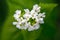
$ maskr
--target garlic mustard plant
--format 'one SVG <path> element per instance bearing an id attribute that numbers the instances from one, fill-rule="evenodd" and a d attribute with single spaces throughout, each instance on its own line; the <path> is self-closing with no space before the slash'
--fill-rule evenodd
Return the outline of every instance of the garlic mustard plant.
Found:
<path id="1" fill-rule="evenodd" d="M 44 22 L 44 20 L 43 20 L 45 17 L 45 12 L 41 13 L 40 10 L 41 7 L 36 4 L 34 5 L 33 6 L 33 7 L 31 11 L 28 9 L 24 9 L 25 12 L 23 16 L 21 18 L 21 13 L 22 15 L 21 10 L 16 10 L 14 15 L 14 19 L 17 21 L 12 23 L 14 24 L 12 25 L 16 25 L 16 28 L 21 29 L 22 31 L 22 29 L 30 31 L 36 30 L 40 28 L 40 24 L 43 24 Z"/>

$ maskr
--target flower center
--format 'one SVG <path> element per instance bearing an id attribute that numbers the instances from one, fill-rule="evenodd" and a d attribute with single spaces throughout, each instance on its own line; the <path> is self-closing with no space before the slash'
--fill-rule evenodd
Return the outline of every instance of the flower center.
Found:
<path id="1" fill-rule="evenodd" d="M 30 18 L 28 22 L 31 22 L 29 23 L 33 26 L 36 22 L 35 19 Z"/>

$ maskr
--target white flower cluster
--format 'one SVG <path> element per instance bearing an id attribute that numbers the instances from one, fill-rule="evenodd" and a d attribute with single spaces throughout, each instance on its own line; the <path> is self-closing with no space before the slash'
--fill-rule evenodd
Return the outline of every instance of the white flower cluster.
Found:
<path id="1" fill-rule="evenodd" d="M 33 7 L 33 8 L 30 12 L 29 9 L 24 9 L 25 12 L 23 16 L 21 16 L 21 10 L 16 10 L 14 16 L 15 20 L 17 20 L 17 22 L 13 22 L 13 24 L 14 26 L 15 24 L 18 29 L 24 29 L 24 30 L 28 29 L 26 30 L 31 31 L 39 29 L 40 25 L 38 24 L 43 24 L 44 23 L 43 18 L 45 17 L 45 13 L 43 12 L 44 13 L 40 13 L 40 8 L 42 7 L 39 7 L 36 3 Z"/>

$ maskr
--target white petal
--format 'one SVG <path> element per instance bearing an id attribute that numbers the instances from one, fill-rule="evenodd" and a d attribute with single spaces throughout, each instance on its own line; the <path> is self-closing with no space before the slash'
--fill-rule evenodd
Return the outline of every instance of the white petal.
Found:
<path id="1" fill-rule="evenodd" d="M 38 5 L 36 3 L 33 7 L 33 8 L 35 11 L 37 7 L 38 9 Z"/>
<path id="2" fill-rule="evenodd" d="M 13 22 L 13 25 L 16 25 L 17 23 L 18 22 Z"/>
<path id="3" fill-rule="evenodd" d="M 40 7 L 36 4 L 33 6 L 33 10 L 37 11 L 35 12 L 40 12 L 40 8 L 42 7 Z"/>
<path id="4" fill-rule="evenodd" d="M 39 27 L 39 24 L 36 24 L 33 26 L 35 30 L 39 29 L 40 25 Z"/>
<path id="5" fill-rule="evenodd" d="M 21 15 L 14 14 L 14 18 L 19 18 L 20 16 Z"/>
<path id="6" fill-rule="evenodd" d="M 21 26 L 18 24 L 15 26 L 19 29 L 21 29 Z"/>
<path id="7" fill-rule="evenodd" d="M 45 12 L 41 13 L 40 12 L 38 16 L 41 17 L 45 17 Z"/>
<path id="8" fill-rule="evenodd" d="M 27 13 L 29 13 L 29 9 L 25 9 L 23 10 Z"/>
<path id="9" fill-rule="evenodd" d="M 21 14 L 21 10 L 16 10 L 16 12 L 15 10 L 16 14 Z"/>
<path id="10" fill-rule="evenodd" d="M 45 12 L 43 12 L 42 17 L 45 17 Z"/>
<path id="11" fill-rule="evenodd" d="M 34 14 L 35 12 L 35 10 L 31 10 L 31 12 L 29 13 Z"/>
<path id="12" fill-rule="evenodd" d="M 34 29 L 32 26 L 28 28 L 28 31 L 33 31 Z"/>
<path id="13" fill-rule="evenodd" d="M 40 18 L 39 21 L 39 23 L 42 23 L 40 24 L 44 23 L 43 18 Z"/>
<path id="14" fill-rule="evenodd" d="M 20 28 L 26 30 L 28 28 L 25 26 L 23 26 Z"/>
<path id="15" fill-rule="evenodd" d="M 27 19 L 31 18 L 31 15 L 29 14 L 24 14 L 23 17 Z"/>

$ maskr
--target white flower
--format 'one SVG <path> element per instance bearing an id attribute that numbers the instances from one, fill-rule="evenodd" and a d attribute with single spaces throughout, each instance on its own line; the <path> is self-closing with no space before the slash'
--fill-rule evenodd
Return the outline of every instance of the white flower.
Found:
<path id="1" fill-rule="evenodd" d="M 28 20 L 29 20 L 30 17 L 31 19 L 31 15 L 29 14 L 24 14 L 23 17 Z"/>
<path id="2" fill-rule="evenodd" d="M 17 23 L 18 22 L 13 22 L 13 25 L 16 25 Z"/>
<path id="3" fill-rule="evenodd" d="M 43 18 L 38 18 L 40 19 L 36 19 L 36 22 L 41 24 L 44 23 Z"/>
<path id="4" fill-rule="evenodd" d="M 38 15 L 39 14 L 35 12 L 35 14 L 31 14 L 33 20 L 35 17 L 35 20 Z"/>
<path id="5" fill-rule="evenodd" d="M 16 28 L 21 29 L 21 28 L 20 24 L 22 23 L 18 22 L 17 21 Z"/>
<path id="6" fill-rule="evenodd" d="M 39 29 L 40 25 L 36 23 L 34 26 L 34 30 L 35 30 Z"/>
<path id="7" fill-rule="evenodd" d="M 31 10 L 30 14 L 35 14 L 35 10 Z"/>
<path id="8" fill-rule="evenodd" d="M 28 31 L 31 31 L 39 29 L 40 25 L 39 27 L 39 24 L 35 23 L 37 24 L 34 24 L 32 27 L 31 25 L 28 27 Z"/>
<path id="9" fill-rule="evenodd" d="M 20 16 L 21 15 L 14 14 L 14 18 L 17 20 Z"/>
<path id="10" fill-rule="evenodd" d="M 33 31 L 34 30 L 33 26 L 29 26 L 28 31 Z"/>
<path id="11" fill-rule="evenodd" d="M 30 13 L 29 9 L 24 9 L 25 13 L 29 14 Z"/>
<path id="12" fill-rule="evenodd" d="M 31 31 L 39 29 L 40 25 L 38 24 L 43 24 L 44 22 L 44 20 L 43 20 L 45 16 L 45 12 L 41 13 L 40 14 L 40 10 L 41 6 L 40 8 L 37 4 L 33 5 L 33 9 L 31 11 L 28 9 L 24 9 L 25 12 L 24 15 L 23 14 L 21 18 L 21 10 L 16 10 L 14 16 L 14 17 L 17 22 L 13 22 L 13 25 L 16 25 L 16 28 L 20 29 L 23 30 L 21 29 L 25 30 L 28 29 L 26 30 Z"/>
<path id="13" fill-rule="evenodd" d="M 37 11 L 35 12 L 40 12 L 40 8 L 42 7 L 40 7 L 36 4 L 33 6 L 33 10 Z"/>
<path id="14" fill-rule="evenodd" d="M 18 20 L 20 16 L 21 12 L 21 10 L 16 10 L 14 16 L 15 20 Z"/>
<path id="15" fill-rule="evenodd" d="M 19 15 L 21 14 L 21 10 L 16 10 L 15 13 Z"/>
<path id="16" fill-rule="evenodd" d="M 38 17 L 40 17 L 44 18 L 45 16 L 45 12 L 41 13 L 39 13 Z"/>

